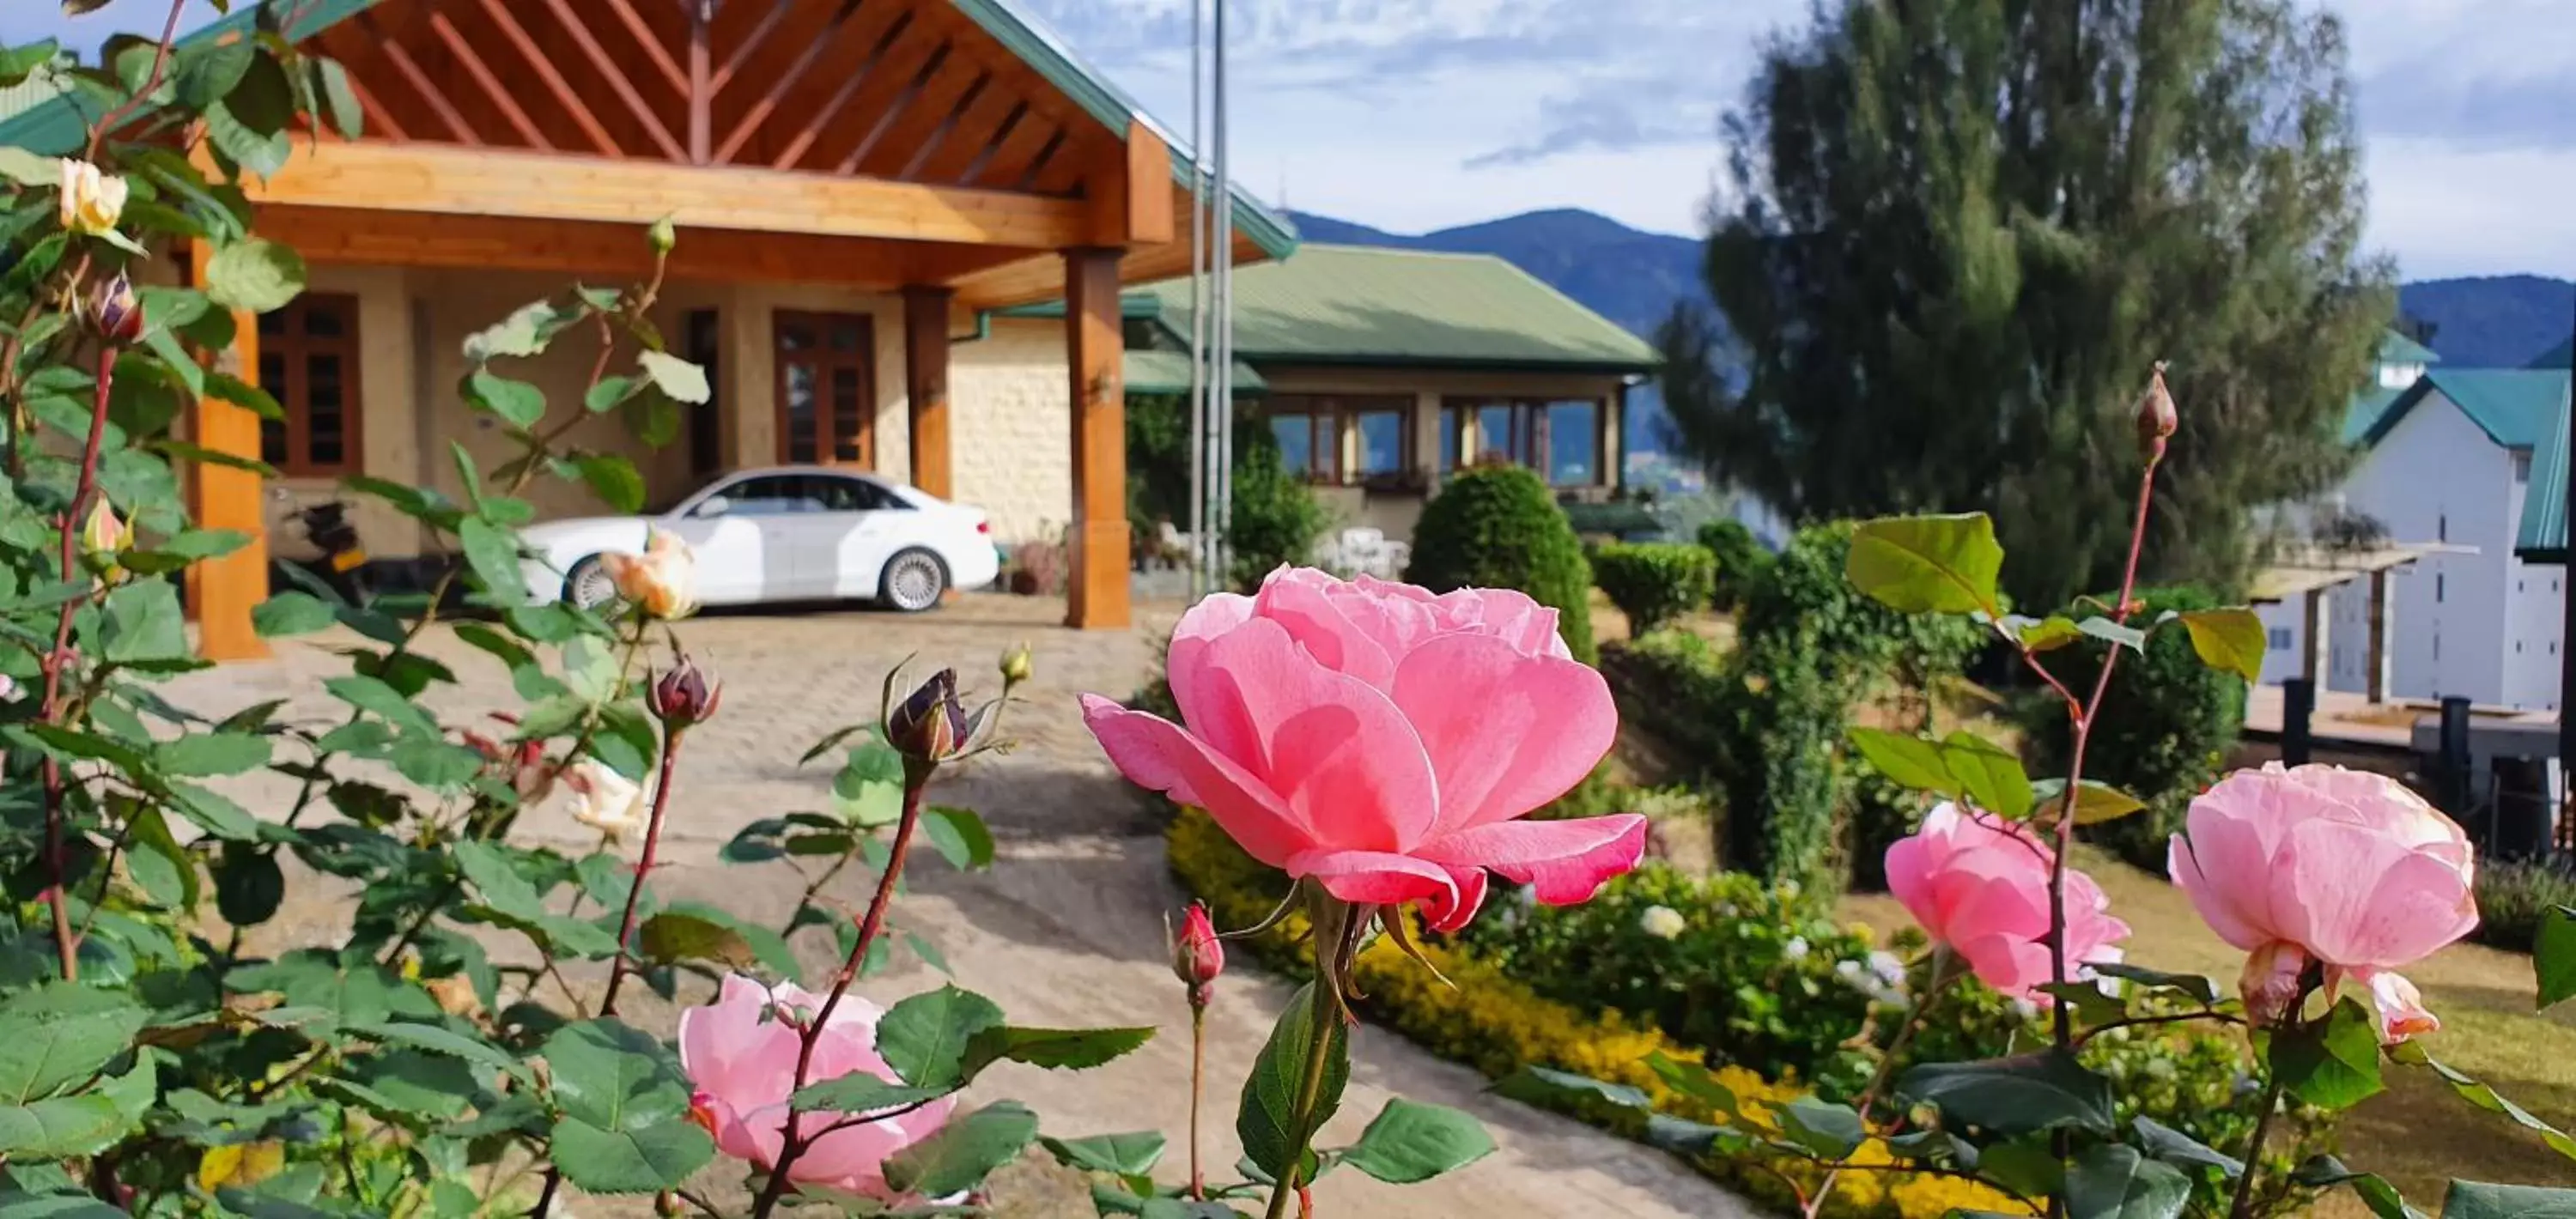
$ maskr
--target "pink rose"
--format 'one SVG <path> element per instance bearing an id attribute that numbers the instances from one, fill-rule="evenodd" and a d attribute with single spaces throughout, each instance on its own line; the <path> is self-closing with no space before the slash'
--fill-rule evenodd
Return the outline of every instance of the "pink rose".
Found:
<path id="1" fill-rule="evenodd" d="M 1206 810 L 1249 854 L 1354 904 L 1422 903 L 1435 930 L 1462 927 L 1483 900 L 1487 869 L 1532 886 L 1539 901 L 1579 903 L 1640 860 L 1647 822 L 1634 814 L 1544 823 L 1517 820 L 1571 788 L 1607 753 L 1616 732 L 1616 711 L 1601 675 L 1571 657 L 1556 631 L 1556 613 L 1518 592 L 1468 589 L 1443 595 L 1363 576 L 1348 583 L 1316 570 L 1283 568 L 1269 576 L 1257 596 L 1215 594 L 1184 615 L 1173 635 L 1166 672 L 1187 728 L 1086 694 L 1085 719 L 1113 762 L 1134 782 Z"/>
<path id="2" fill-rule="evenodd" d="M 2319 966 L 2328 996 L 2348 980 L 2367 986 L 2380 1013 L 2383 1038 L 2391 1043 L 2440 1027 L 2412 985 L 2394 972 L 2463 937 L 2476 926 L 2472 850 L 2461 828 L 2406 787 L 2386 776 L 2320 764 L 2286 769 L 2276 763 L 2232 774 L 2192 801 L 2184 834 L 2172 838 L 2168 870 L 2215 933 L 2250 954 L 2242 985 L 2249 1011 L 2257 1021 L 2277 1020 L 2304 991 L 2300 980 L 2312 964 Z"/>
<path id="3" fill-rule="evenodd" d="M 684 1009 L 679 1022 L 679 1056 L 695 1090 L 691 1116 L 708 1129 L 722 1152 L 767 1169 L 781 1153 L 800 1046 L 799 1024 L 819 1014 L 824 997 L 783 982 L 772 991 L 750 977 L 728 975 L 714 1004 Z M 943 1127 L 954 1101 L 944 1097 L 903 1115 L 855 1125 L 820 1137 L 790 1166 L 791 1180 L 891 1201 L 881 1166 L 888 1157 Z M 873 1047 L 881 1010 L 855 995 L 843 996 L 816 1044 L 807 1080 L 813 1085 L 861 1070 L 898 1084 L 900 1079 Z M 800 1131 L 818 1130 L 845 1115 L 813 1110 L 800 1121 Z"/>
<path id="4" fill-rule="evenodd" d="M 2055 979 L 2054 963 L 2046 943 L 2051 930 L 2049 882 L 2054 853 L 2021 824 L 1976 819 L 1946 801 L 1928 813 L 1919 832 L 1892 845 L 1885 856 L 1889 889 L 1935 941 L 1949 947 L 1989 986 L 2006 995 L 2040 1002 L 2050 998 L 2037 989 Z M 2088 875 L 2070 868 L 2065 875 L 2067 974 L 2070 980 L 2092 977 L 2086 963 L 2117 963 L 2123 954 L 2116 943 L 2130 935 L 2128 925 L 2108 914 L 2108 899 Z"/>

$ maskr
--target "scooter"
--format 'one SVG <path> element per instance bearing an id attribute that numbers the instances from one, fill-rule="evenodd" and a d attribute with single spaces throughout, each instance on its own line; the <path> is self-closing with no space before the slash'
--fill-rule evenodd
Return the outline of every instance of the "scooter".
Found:
<path id="1" fill-rule="evenodd" d="M 296 523 L 308 543 L 321 556 L 316 560 L 295 561 L 325 582 L 351 604 L 364 604 L 372 591 L 365 570 L 369 557 L 349 516 L 349 504 L 333 498 L 292 507 L 287 516 Z M 281 490 L 280 499 L 287 498 Z"/>

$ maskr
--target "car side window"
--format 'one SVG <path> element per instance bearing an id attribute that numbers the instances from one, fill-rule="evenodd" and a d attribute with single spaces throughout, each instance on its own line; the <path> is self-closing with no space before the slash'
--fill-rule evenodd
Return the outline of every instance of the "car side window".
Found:
<path id="1" fill-rule="evenodd" d="M 806 480 L 794 476 L 772 475 L 745 479 L 730 485 L 719 492 L 728 500 L 727 516 L 773 516 L 822 511 L 822 507 L 803 485 Z"/>
<path id="2" fill-rule="evenodd" d="M 808 481 L 816 485 L 818 496 L 827 511 L 842 512 L 879 511 L 908 509 L 912 506 L 884 488 L 867 480 L 825 475 L 810 476 Z"/>

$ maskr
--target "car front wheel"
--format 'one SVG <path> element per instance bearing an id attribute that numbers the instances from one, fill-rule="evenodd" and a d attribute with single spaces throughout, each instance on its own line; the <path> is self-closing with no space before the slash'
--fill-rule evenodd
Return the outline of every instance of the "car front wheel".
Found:
<path id="1" fill-rule="evenodd" d="M 936 607 L 949 583 L 945 566 L 935 554 L 923 549 L 910 549 L 898 553 L 888 563 L 880 579 L 880 596 L 887 606 L 903 613 L 917 613 Z"/>
<path id="2" fill-rule="evenodd" d="M 619 599 L 617 588 L 601 557 L 594 555 L 579 560 L 567 574 L 563 598 L 580 609 L 602 611 L 615 605 Z"/>

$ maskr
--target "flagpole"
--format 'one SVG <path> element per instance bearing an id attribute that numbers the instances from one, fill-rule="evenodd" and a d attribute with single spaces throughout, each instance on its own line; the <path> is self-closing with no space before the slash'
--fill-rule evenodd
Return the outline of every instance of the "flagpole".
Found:
<path id="1" fill-rule="evenodd" d="M 1191 539 L 1190 596 L 1193 602 L 1210 591 L 1210 553 L 1207 484 L 1209 442 L 1205 353 L 1207 300 L 1206 181 L 1203 160 L 1206 136 L 1202 100 L 1203 64 L 1202 0 L 1190 0 L 1191 14 L 1190 94 L 1191 132 L 1189 163 L 1192 197 L 1190 228 L 1191 253 L 1189 409 L 1191 413 L 1189 530 Z"/>
<path id="2" fill-rule="evenodd" d="M 1214 501 L 1218 582 L 1231 580 L 1229 535 L 1234 474 L 1233 323 L 1233 257 L 1234 234 L 1230 156 L 1228 58 L 1226 0 L 1213 0 L 1213 136 L 1216 177 L 1213 206 L 1216 210 L 1211 255 L 1213 261 L 1215 350 L 1211 371 L 1213 388 L 1211 414 L 1217 425 L 1214 440 L 1218 454 L 1217 491 Z"/>

